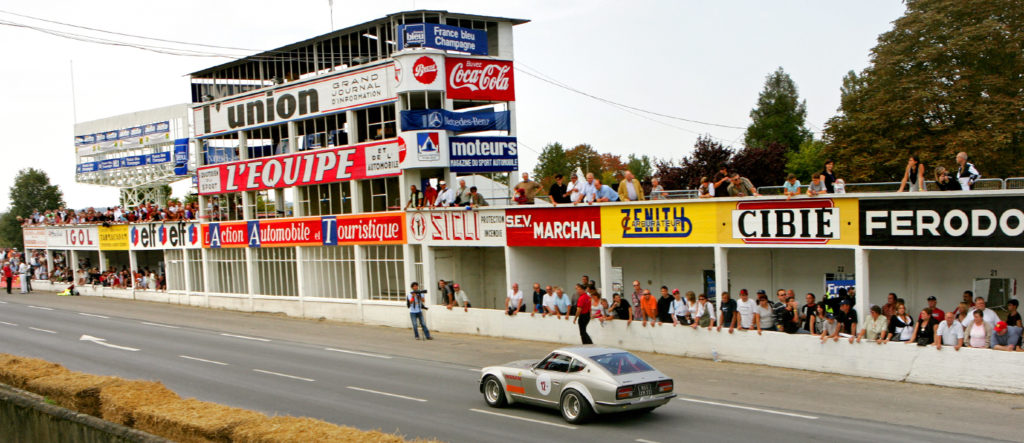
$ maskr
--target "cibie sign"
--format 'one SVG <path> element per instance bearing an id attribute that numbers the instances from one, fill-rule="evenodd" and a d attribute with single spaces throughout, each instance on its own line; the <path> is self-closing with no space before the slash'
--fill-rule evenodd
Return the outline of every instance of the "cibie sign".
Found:
<path id="1" fill-rule="evenodd" d="M 777 200 L 738 202 L 732 213 L 732 234 L 734 239 L 739 239 L 748 244 L 824 244 L 840 238 L 840 209 L 836 207 L 831 199 L 799 199 L 790 201 Z"/>
<path id="2" fill-rule="evenodd" d="M 447 98 L 461 100 L 515 101 L 513 61 L 485 59 L 458 58 L 448 57 L 445 62 L 447 77 Z"/>

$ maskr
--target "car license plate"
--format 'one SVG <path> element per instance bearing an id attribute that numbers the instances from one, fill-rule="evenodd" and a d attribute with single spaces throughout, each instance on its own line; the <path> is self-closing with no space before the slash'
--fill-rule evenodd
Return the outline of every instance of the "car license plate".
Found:
<path id="1" fill-rule="evenodd" d="M 647 383 L 649 384 L 642 384 L 637 386 L 637 395 L 642 397 L 645 396 L 649 396 L 653 395 L 653 384 Z"/>

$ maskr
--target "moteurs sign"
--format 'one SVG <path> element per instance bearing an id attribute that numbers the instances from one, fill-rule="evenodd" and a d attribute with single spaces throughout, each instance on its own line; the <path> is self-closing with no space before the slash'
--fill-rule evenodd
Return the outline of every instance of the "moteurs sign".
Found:
<path id="1" fill-rule="evenodd" d="M 994 247 L 999 248 L 1024 247 L 1024 198 L 1016 196 L 1002 197 L 942 198 L 868 199 L 860 200 L 860 244 L 867 246 L 917 246 Z"/>

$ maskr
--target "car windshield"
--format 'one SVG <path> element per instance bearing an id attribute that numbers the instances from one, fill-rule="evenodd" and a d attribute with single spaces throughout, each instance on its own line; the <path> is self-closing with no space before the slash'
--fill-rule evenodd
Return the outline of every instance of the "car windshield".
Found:
<path id="1" fill-rule="evenodd" d="M 616 353 L 602 354 L 590 358 L 614 375 L 620 375 L 640 372 L 653 371 L 652 367 L 639 358 L 627 352 L 620 352 Z"/>

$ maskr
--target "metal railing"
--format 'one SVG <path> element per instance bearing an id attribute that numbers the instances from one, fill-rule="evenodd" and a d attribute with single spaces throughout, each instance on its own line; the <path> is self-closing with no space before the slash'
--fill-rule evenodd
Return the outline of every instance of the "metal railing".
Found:
<path id="1" fill-rule="evenodd" d="M 992 178 L 980 179 L 976 181 L 973 190 L 976 191 L 995 190 L 1014 189 L 1024 189 L 1024 177 L 1015 177 L 1006 179 Z M 845 183 L 845 189 L 846 193 L 864 193 L 887 192 L 896 192 L 899 188 L 900 182 L 876 182 L 874 183 Z M 766 186 L 758 188 L 758 192 L 763 195 L 783 195 L 784 191 L 784 186 Z M 939 189 L 935 181 L 925 181 L 926 190 L 933 191 L 938 191 Z M 800 193 L 805 193 L 808 187 L 807 185 L 800 185 Z"/>

